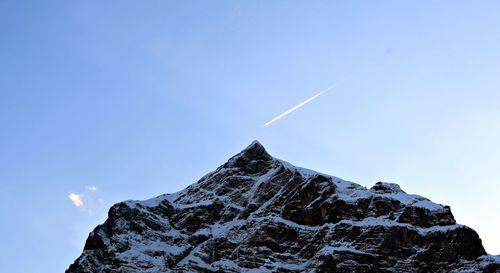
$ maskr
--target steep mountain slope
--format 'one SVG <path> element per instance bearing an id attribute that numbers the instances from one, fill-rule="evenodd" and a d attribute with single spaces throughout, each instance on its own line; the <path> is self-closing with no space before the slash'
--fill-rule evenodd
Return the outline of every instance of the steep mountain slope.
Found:
<path id="1" fill-rule="evenodd" d="M 145 201 L 128 201 L 116 204 L 109 210 L 109 218 L 89 235 L 83 253 L 68 269 L 66 273 L 130 272 L 500 272 L 500 258 L 486 255 L 480 239 L 474 230 L 456 223 L 449 207 L 436 204 L 421 196 L 407 194 L 396 184 L 378 182 L 370 190 L 355 183 L 294 166 L 269 155 L 261 144 L 255 142 L 219 168 L 184 190 Z"/>

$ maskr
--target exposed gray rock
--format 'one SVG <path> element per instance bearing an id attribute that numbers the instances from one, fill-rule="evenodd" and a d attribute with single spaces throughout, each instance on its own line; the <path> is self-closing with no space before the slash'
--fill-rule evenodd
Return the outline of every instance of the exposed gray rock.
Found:
<path id="1" fill-rule="evenodd" d="M 261 144 L 255 142 L 216 170 L 182 191 L 157 197 L 146 201 L 128 201 L 116 204 L 110 209 L 108 219 L 90 233 L 81 256 L 68 268 L 67 273 L 142 272 L 368 272 L 500 272 L 500 258 L 487 255 L 476 232 L 468 227 L 456 224 L 449 207 L 433 203 L 424 197 L 407 194 L 396 184 L 378 182 L 370 189 L 341 179 L 294 166 L 269 155 Z"/>

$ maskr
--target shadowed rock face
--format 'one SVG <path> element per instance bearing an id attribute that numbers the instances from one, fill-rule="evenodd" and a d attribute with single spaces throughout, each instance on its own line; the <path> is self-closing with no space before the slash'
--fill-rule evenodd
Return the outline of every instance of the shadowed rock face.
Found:
<path id="1" fill-rule="evenodd" d="M 468 227 L 456 224 L 449 207 L 436 204 L 421 196 L 407 194 L 396 184 L 378 182 L 370 190 L 354 183 L 293 166 L 269 155 L 261 144 L 255 142 L 216 170 L 181 192 L 164 195 L 145 201 L 126 201 L 113 206 L 105 223 L 96 227 L 89 235 L 82 254 L 68 269 L 66 273 L 132 272 L 426 272 L 500 272 L 500 258 L 486 255 L 477 233 Z"/>

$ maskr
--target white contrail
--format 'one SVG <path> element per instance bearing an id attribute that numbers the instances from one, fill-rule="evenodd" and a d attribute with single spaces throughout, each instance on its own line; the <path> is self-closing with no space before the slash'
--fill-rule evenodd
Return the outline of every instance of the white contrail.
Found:
<path id="1" fill-rule="evenodd" d="M 324 94 L 333 88 L 336 84 L 334 84 L 329 87 L 313 96 L 309 98 L 295 106 L 276 117 L 263 125 L 266 126 L 267 126 L 274 123 L 279 120 L 298 109 L 308 103 L 315 99 Z"/>

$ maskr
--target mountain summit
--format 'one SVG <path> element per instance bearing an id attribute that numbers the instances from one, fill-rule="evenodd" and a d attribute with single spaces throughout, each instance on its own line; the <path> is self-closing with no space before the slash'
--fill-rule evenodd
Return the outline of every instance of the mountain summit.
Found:
<path id="1" fill-rule="evenodd" d="M 271 156 L 259 142 L 255 142 L 196 183 L 177 193 L 163 195 L 146 201 L 126 201 L 111 206 L 108 219 L 90 233 L 81 256 L 70 266 L 66 273 L 199 272 L 423 272 L 500 272 L 500 258 L 487 255 L 476 232 L 470 228 L 456 223 L 449 207 L 434 203 L 423 197 L 406 193 L 396 184 L 379 182 L 369 189 L 355 183 L 295 166 Z"/>

